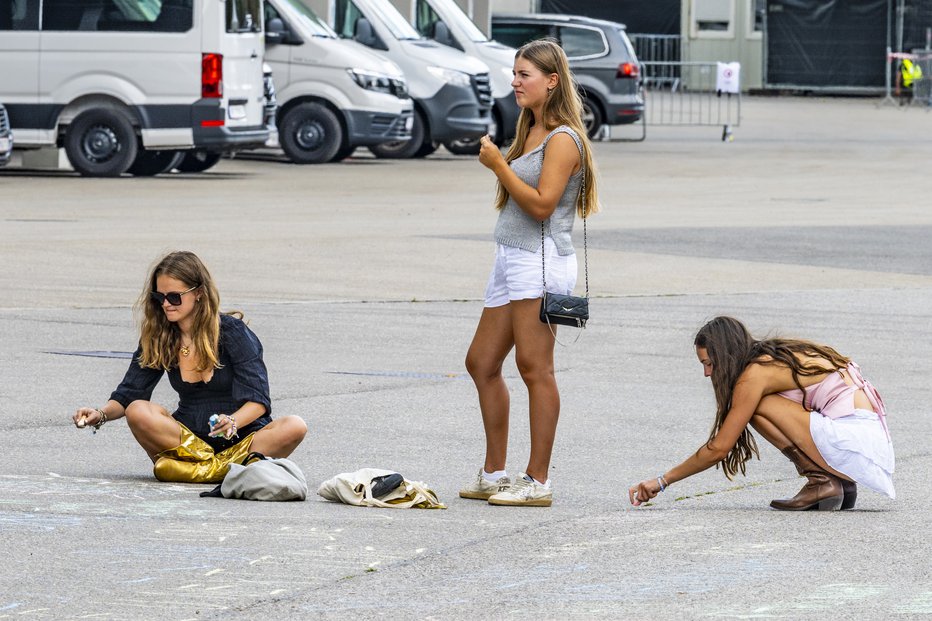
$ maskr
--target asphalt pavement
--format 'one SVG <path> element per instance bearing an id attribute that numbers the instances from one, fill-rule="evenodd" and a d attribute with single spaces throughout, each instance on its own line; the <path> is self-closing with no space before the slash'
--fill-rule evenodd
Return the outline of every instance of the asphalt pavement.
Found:
<path id="1" fill-rule="evenodd" d="M 562 407 L 552 468 L 553 508 L 506 508 L 458 498 L 457 491 L 481 467 L 484 443 L 476 396 L 463 364 L 493 257 L 493 177 L 473 158 L 439 152 L 419 161 L 377 160 L 362 150 L 342 164 L 301 167 L 266 158 L 236 157 L 203 174 L 86 180 L 69 173 L 0 168 L 0 423 L 7 436 L 0 464 L 0 619 L 700 619 L 912 619 L 932 616 L 929 379 L 932 374 L 932 213 L 926 170 L 932 158 L 932 115 L 919 108 L 878 107 L 869 99 L 744 98 L 742 123 L 726 143 L 717 128 L 649 128 L 646 142 L 596 142 L 603 210 L 589 221 L 590 325 L 576 342 L 555 352 Z M 264 345 L 275 414 L 303 416 L 310 432 L 293 456 L 312 486 L 306 503 L 266 503 L 198 497 L 211 486 L 157 483 L 148 460 L 121 420 L 96 432 L 75 429 L 69 419 L 76 407 L 101 405 L 121 379 L 137 339 L 132 309 L 153 260 L 175 248 L 194 250 L 207 262 L 219 286 L 223 308 L 242 310 Z M 769 500 L 794 494 L 802 484 L 791 463 L 761 439 L 761 458 L 732 482 L 713 469 L 672 486 L 649 506 L 634 508 L 626 500 L 627 485 L 662 472 L 697 450 L 712 426 L 715 398 L 690 345 L 697 328 L 717 314 L 737 315 L 758 335 L 779 334 L 826 342 L 855 359 L 884 396 L 897 455 L 896 501 L 862 488 L 855 510 L 835 513 L 771 511 Z M 317 484 L 337 473 L 364 467 L 388 468 L 429 484 L 449 508 L 435 511 L 370 509 L 329 503 L 315 496 Z M 511 359 L 504 368 L 511 390 L 510 474 L 524 468 L 528 451 L 527 395 Z M 175 397 L 165 381 L 153 397 L 171 408 Z"/>

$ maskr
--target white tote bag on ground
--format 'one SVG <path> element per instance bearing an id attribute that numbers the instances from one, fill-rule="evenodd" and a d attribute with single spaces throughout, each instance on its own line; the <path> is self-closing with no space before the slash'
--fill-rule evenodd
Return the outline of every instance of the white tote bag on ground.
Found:
<path id="1" fill-rule="evenodd" d="M 322 483 L 316 493 L 327 500 L 353 505 L 387 508 L 412 508 L 445 509 L 445 505 L 440 502 L 435 492 L 428 487 L 423 482 L 404 480 L 398 487 L 379 498 L 373 497 L 372 491 L 373 479 L 397 473 L 390 470 L 371 468 L 365 468 L 353 472 L 341 473 Z"/>

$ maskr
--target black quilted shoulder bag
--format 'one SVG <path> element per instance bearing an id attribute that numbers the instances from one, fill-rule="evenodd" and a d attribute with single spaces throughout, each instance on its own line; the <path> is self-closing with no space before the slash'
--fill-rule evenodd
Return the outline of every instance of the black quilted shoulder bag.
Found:
<path id="1" fill-rule="evenodd" d="M 544 253 L 544 244 L 545 232 L 544 223 L 541 221 L 541 239 L 543 294 L 540 312 L 540 320 L 548 325 L 557 324 L 584 329 L 589 318 L 589 294 L 587 248 L 587 217 L 585 191 L 585 172 L 579 189 L 582 195 L 583 207 L 584 247 L 584 267 L 586 292 L 584 297 L 551 293 L 546 291 L 546 275 Z"/>

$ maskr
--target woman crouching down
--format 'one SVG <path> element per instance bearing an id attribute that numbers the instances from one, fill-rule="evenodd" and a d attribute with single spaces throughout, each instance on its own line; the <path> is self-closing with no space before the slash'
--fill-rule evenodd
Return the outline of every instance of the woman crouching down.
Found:
<path id="1" fill-rule="evenodd" d="M 136 440 L 152 459 L 157 480 L 215 484 L 223 479 L 231 462 L 239 462 L 253 450 L 270 457 L 286 457 L 302 442 L 307 430 L 304 420 L 294 415 L 272 420 L 268 378 L 261 343 L 243 321 L 240 313 L 220 313 L 218 291 L 204 263 L 191 252 L 174 252 L 161 259 L 152 269 L 136 307 L 140 317 L 140 342 L 124 378 L 105 405 L 99 408 L 81 407 L 72 418 L 77 427 L 99 426 L 124 416 Z M 180 400 L 174 413 L 148 399 L 165 371 Z"/>
<path id="2" fill-rule="evenodd" d="M 729 480 L 739 471 L 744 475 L 746 462 L 759 452 L 748 424 L 792 461 L 807 482 L 794 498 L 771 501 L 770 506 L 779 510 L 832 510 L 853 508 L 859 483 L 894 499 L 895 493 L 892 481 L 895 460 L 881 397 L 872 385 L 862 377 L 858 365 L 829 346 L 801 340 L 777 338 L 755 341 L 741 321 L 728 317 L 716 317 L 700 329 L 693 344 L 706 376 L 711 378 L 717 401 L 716 422 L 708 440 L 695 454 L 667 472 L 629 488 L 629 498 L 635 506 L 652 499 L 667 486 L 720 463 Z"/>

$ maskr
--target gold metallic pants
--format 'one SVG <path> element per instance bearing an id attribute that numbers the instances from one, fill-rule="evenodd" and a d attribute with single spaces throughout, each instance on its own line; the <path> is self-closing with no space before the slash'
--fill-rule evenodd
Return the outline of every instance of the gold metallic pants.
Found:
<path id="1" fill-rule="evenodd" d="M 157 455 L 153 470 L 156 478 L 162 482 L 217 483 L 223 480 L 230 463 L 239 462 L 249 454 L 254 433 L 250 434 L 234 445 L 219 453 L 214 453 L 212 447 L 194 434 L 185 425 L 181 425 L 181 436 L 179 446 L 163 451 Z"/>

